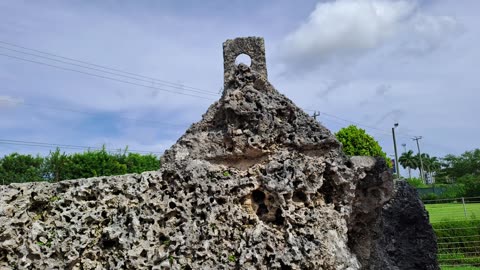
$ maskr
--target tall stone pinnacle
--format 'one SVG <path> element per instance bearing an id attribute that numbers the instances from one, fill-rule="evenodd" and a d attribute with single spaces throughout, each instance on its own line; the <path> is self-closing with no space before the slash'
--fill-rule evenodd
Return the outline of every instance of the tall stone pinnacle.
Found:
<path id="1" fill-rule="evenodd" d="M 347 223 L 351 214 L 358 173 L 353 163 L 342 154 L 340 144 L 328 130 L 300 109 L 290 100 L 280 93 L 268 82 L 263 38 L 249 37 L 227 40 L 224 44 L 224 92 L 219 101 L 210 106 L 200 122 L 193 124 L 174 146 L 167 150 L 162 160 L 164 169 L 180 186 L 199 185 L 204 187 L 202 195 L 210 199 L 205 216 L 205 224 L 214 224 L 220 234 L 231 240 L 224 242 L 214 241 L 215 254 L 227 250 L 236 256 L 240 265 L 251 268 L 268 265 L 275 268 L 296 269 L 358 269 L 360 264 L 355 254 L 351 253 L 348 246 Z M 235 58 L 242 53 L 251 56 L 251 66 L 235 63 Z"/>

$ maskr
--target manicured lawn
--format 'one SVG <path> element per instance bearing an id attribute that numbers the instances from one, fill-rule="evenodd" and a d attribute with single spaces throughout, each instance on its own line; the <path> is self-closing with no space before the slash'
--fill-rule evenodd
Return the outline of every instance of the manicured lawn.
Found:
<path id="1" fill-rule="evenodd" d="M 464 264 L 461 266 L 445 266 L 440 268 L 443 270 L 480 270 L 480 267 L 468 266 L 468 264 L 478 263 L 478 254 L 472 255 L 469 258 L 466 253 L 473 251 L 478 250 L 476 249 L 468 248 L 465 254 L 462 252 L 455 254 L 452 253 L 457 251 L 451 250 L 452 254 L 444 243 L 450 241 L 469 241 L 476 240 L 473 237 L 478 235 L 478 230 L 456 229 L 466 227 L 470 228 L 478 226 L 478 221 L 474 221 L 480 218 L 480 203 L 469 203 L 467 202 L 464 209 L 463 203 L 426 204 L 425 207 L 429 213 L 430 221 L 434 226 L 434 228 L 442 228 L 437 234 L 439 242 L 439 248 L 444 250 L 439 252 L 439 264 Z M 448 235 L 444 228 L 452 228 Z M 454 246 L 463 246 L 460 244 L 454 244 Z M 464 237 L 456 236 L 458 235 L 467 235 Z M 451 260 L 458 257 L 458 260 Z M 471 239 L 468 235 L 472 235 Z"/>
<path id="2" fill-rule="evenodd" d="M 440 269 L 445 270 L 480 270 L 480 267 L 463 266 L 459 266 L 457 267 L 443 267 Z"/>
<path id="3" fill-rule="evenodd" d="M 430 216 L 430 222 L 433 223 L 450 220 L 448 221 L 471 219 L 480 219 L 480 203 L 465 203 L 466 213 L 466 217 L 465 214 L 464 208 L 462 203 L 445 203 L 443 204 L 426 204 L 425 206 Z"/>

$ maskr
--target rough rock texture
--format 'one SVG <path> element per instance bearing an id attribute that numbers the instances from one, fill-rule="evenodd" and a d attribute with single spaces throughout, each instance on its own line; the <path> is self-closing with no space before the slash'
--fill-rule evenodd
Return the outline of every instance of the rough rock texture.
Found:
<path id="1" fill-rule="evenodd" d="M 371 263 L 372 258 L 378 256 L 377 242 L 383 231 L 383 227 L 381 222 L 382 208 L 387 201 L 391 199 L 394 187 L 393 182 L 389 173 L 385 171 L 385 161 L 380 158 L 376 160 L 368 157 L 352 157 L 351 159 L 356 168 L 366 168 L 364 175 L 361 175 L 361 180 L 357 182 L 357 187 L 353 204 L 353 212 L 350 218 L 349 227 L 349 245 L 352 250 L 357 256 L 364 269 L 369 269 L 368 267 Z M 377 268 L 380 269 L 391 269 L 389 268 Z"/>
<path id="2" fill-rule="evenodd" d="M 278 92 L 267 82 L 262 38 L 246 38 L 227 41 L 224 45 L 225 71 L 225 89 L 222 98 L 210 107 L 201 121 L 193 125 L 162 158 L 162 169 L 158 172 L 149 172 L 144 174 L 74 180 L 53 184 L 40 183 L 26 184 L 14 184 L 0 188 L 0 269 L 257 269 L 389 269 L 370 267 L 372 261 L 379 256 L 376 247 L 382 227 L 381 219 L 382 207 L 390 198 L 393 190 L 392 179 L 383 161 L 365 157 L 346 158 L 342 152 L 340 144 L 331 133 Z M 231 66 L 238 53 L 248 53 L 252 58 L 252 68 L 244 65 Z"/>
<path id="3" fill-rule="evenodd" d="M 428 270 L 435 270 L 440 269 L 436 259 L 437 249 L 436 238 L 431 225 L 428 221 L 428 214 L 416 191 L 406 182 L 400 181 L 395 184 L 395 192 L 394 196 L 383 208 L 380 224 L 381 234 L 376 238 L 375 255 L 368 263 L 370 269 L 387 269 L 400 270 L 405 269 Z"/>

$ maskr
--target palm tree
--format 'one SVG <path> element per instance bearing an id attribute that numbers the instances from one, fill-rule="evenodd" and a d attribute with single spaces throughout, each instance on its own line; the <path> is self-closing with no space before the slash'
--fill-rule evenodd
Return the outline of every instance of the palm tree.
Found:
<path id="1" fill-rule="evenodd" d="M 436 157 L 429 157 L 427 160 L 428 168 L 428 172 L 430 175 L 430 177 L 433 181 L 434 173 L 436 173 L 441 167 L 441 165 L 439 159 Z"/>
<path id="2" fill-rule="evenodd" d="M 428 171 L 429 173 L 431 169 L 430 170 L 431 165 L 430 162 L 430 158 L 429 154 L 423 153 L 420 155 L 417 153 L 415 157 L 417 164 L 419 164 L 423 165 L 422 171 L 421 169 L 421 174 L 423 170 L 423 175 L 421 175 L 421 178 L 423 178 L 425 183 L 427 182 L 428 175 Z M 421 161 L 420 163 L 420 159 L 421 157 Z"/>
<path id="3" fill-rule="evenodd" d="M 434 173 L 435 173 L 441 168 L 441 164 L 438 158 L 432 156 L 432 158 L 429 154 L 423 153 L 422 152 L 421 157 L 423 164 L 424 174 L 426 174 L 427 178 L 433 180 Z M 419 163 L 419 156 L 418 154 L 414 157 L 416 158 L 418 163 Z"/>
<path id="4" fill-rule="evenodd" d="M 404 168 L 408 168 L 409 178 L 411 178 L 411 169 L 415 169 L 418 168 L 417 164 L 418 164 L 413 151 L 411 150 L 407 151 L 409 152 L 405 152 L 400 156 L 399 161 L 399 162 Z"/>

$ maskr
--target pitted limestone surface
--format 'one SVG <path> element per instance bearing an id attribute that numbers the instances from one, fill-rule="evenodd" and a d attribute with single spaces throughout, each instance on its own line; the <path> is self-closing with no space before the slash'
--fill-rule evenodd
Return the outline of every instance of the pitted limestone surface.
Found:
<path id="1" fill-rule="evenodd" d="M 271 86 L 260 69 L 241 64 L 225 71 L 225 88 L 222 98 L 208 109 L 201 121 L 191 126 L 183 136 L 162 156 L 162 168 L 159 172 L 66 181 L 54 184 L 37 183 L 8 185 L 0 188 L 0 269 L 7 269 L 327 269 L 368 269 L 369 258 L 375 256 L 366 251 L 375 237 L 365 229 L 370 225 L 376 225 L 384 202 L 390 200 L 392 177 L 386 170 L 385 164 L 372 158 L 346 158 L 341 150 L 341 146 L 330 132 L 306 114 Z M 256 44 L 263 47 L 263 39 L 247 38 L 237 42 L 227 41 L 223 48 Z M 232 50 L 232 55 L 246 51 Z M 261 58 L 251 55 L 253 62 Z"/>

